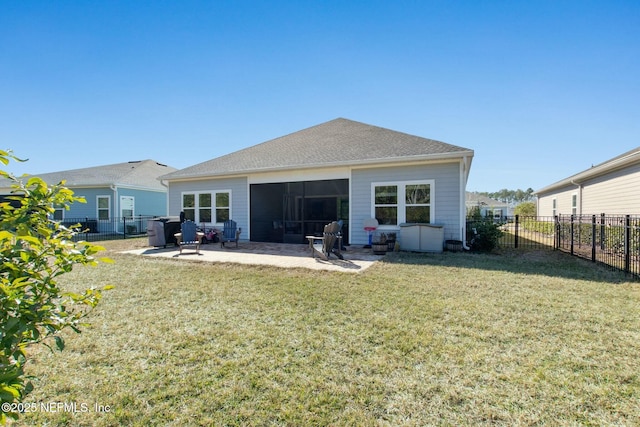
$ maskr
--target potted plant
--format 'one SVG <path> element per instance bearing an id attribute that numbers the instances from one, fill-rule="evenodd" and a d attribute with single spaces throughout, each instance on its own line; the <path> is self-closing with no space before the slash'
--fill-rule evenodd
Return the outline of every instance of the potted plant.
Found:
<path id="1" fill-rule="evenodd" d="M 372 244 L 372 252 L 377 255 L 382 255 L 386 254 L 388 248 L 387 243 L 387 236 L 385 233 L 375 234 Z"/>

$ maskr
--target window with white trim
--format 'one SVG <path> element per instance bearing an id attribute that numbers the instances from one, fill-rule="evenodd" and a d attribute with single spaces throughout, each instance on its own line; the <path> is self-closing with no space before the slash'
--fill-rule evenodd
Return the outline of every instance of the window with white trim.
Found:
<path id="1" fill-rule="evenodd" d="M 554 218 L 557 214 L 557 200 L 558 199 L 554 198 L 552 200 L 552 216 L 554 216 Z"/>
<path id="2" fill-rule="evenodd" d="M 55 204 L 53 205 L 54 211 L 52 217 L 53 221 L 63 221 L 64 219 L 64 209 L 65 211 L 64 205 Z"/>
<path id="3" fill-rule="evenodd" d="M 398 225 L 405 222 L 416 223 L 432 223 L 434 212 L 432 200 L 432 194 L 434 186 L 434 180 L 428 180 L 424 181 L 416 181 L 381 183 L 372 183 L 372 197 L 373 215 L 378 221 L 380 226 L 389 225 Z"/>
<path id="4" fill-rule="evenodd" d="M 97 216 L 98 220 L 110 220 L 110 200 L 111 200 L 110 196 L 97 196 Z"/>
<path id="5" fill-rule="evenodd" d="M 182 210 L 185 215 L 185 219 L 200 223 L 214 223 L 221 224 L 225 221 L 231 218 L 230 202 L 231 194 L 230 190 L 222 191 L 182 193 Z"/>
<path id="6" fill-rule="evenodd" d="M 572 214 L 575 215 L 577 214 L 577 197 L 578 199 L 577 193 L 573 193 L 575 194 L 572 194 Z"/>
<path id="7" fill-rule="evenodd" d="M 132 219 L 135 213 L 135 198 L 131 196 L 120 196 L 120 217 L 128 219 Z"/>

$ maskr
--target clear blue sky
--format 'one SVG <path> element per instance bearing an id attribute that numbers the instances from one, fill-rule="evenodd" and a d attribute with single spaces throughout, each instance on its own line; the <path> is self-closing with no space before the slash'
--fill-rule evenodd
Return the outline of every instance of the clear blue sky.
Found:
<path id="1" fill-rule="evenodd" d="M 0 147 L 31 160 L 4 168 L 12 172 L 33 174 L 151 158 L 179 169 L 336 118 L 342 117 L 458 145 L 476 151 L 467 190 L 538 189 L 640 145 L 640 0 L 570 1 L 130 1 L 0 1 Z"/>

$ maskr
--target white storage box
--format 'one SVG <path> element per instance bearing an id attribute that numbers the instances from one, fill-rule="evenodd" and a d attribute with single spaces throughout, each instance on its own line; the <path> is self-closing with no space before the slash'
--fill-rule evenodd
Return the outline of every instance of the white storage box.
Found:
<path id="1" fill-rule="evenodd" d="M 404 223 L 400 225 L 400 249 L 404 251 L 430 252 L 443 253 L 444 235 L 444 226 L 440 225 L 423 223 Z"/>

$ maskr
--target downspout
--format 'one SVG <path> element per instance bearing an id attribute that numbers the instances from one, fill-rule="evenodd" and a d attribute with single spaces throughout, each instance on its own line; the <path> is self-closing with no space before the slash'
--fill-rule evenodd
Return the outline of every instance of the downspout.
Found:
<path id="1" fill-rule="evenodd" d="M 578 188 L 578 215 L 582 215 L 582 194 L 583 188 L 582 184 L 576 183 L 572 178 L 571 183 L 571 184 L 577 186 Z"/>
<path id="2" fill-rule="evenodd" d="M 169 188 L 168 184 L 165 183 L 165 180 L 159 180 L 162 186 L 163 186 L 167 189 L 166 196 L 166 215 L 169 216 Z"/>
<path id="3" fill-rule="evenodd" d="M 117 197 L 117 186 L 112 184 L 110 186 L 110 190 L 112 190 L 114 195 L 114 214 L 112 217 L 113 218 L 117 218 L 117 216 L 115 214 L 116 213 L 119 211 L 119 207 L 118 205 L 119 201 Z"/>
<path id="4" fill-rule="evenodd" d="M 464 156 L 460 162 L 460 222 L 462 226 L 461 231 L 460 241 L 462 242 L 462 246 L 464 250 L 470 250 L 471 248 L 467 246 L 466 239 L 466 188 L 468 173 L 469 161 L 467 156 Z"/>

